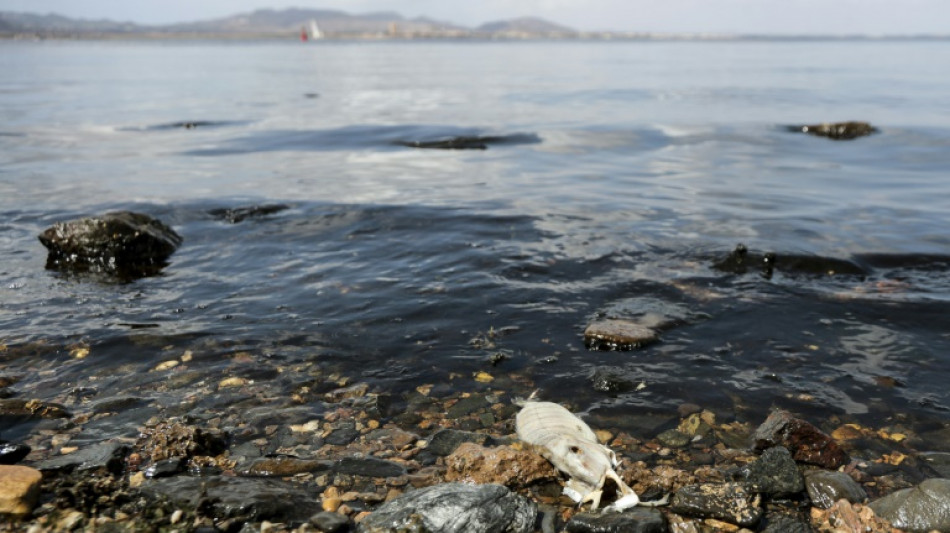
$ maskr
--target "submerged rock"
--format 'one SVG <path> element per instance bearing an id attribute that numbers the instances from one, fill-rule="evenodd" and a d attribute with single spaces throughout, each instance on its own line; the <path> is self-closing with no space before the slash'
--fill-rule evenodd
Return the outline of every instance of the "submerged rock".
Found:
<path id="1" fill-rule="evenodd" d="M 725 272 L 736 274 L 745 274 L 751 271 L 756 271 L 763 277 L 770 280 L 776 271 L 791 275 L 805 275 L 820 276 L 849 275 L 861 277 L 867 276 L 870 272 L 855 263 L 848 260 L 826 257 L 797 254 L 778 254 L 773 252 L 759 253 L 749 251 L 747 247 L 740 243 L 729 255 L 715 262 L 713 268 Z"/>
<path id="2" fill-rule="evenodd" d="M 204 511 L 216 520 L 233 519 L 244 521 L 303 522 L 322 510 L 316 493 L 293 483 L 274 479 L 229 477 L 223 476 L 188 477 L 177 476 L 173 477 L 151 480 L 142 485 L 141 490 L 148 495 L 165 497 L 180 506 L 193 508 L 201 506 Z"/>
<path id="3" fill-rule="evenodd" d="M 868 498 L 865 490 L 850 476 L 844 472 L 821 470 L 806 472 L 805 479 L 806 490 L 814 506 L 824 509 L 828 509 L 833 506 L 835 502 L 844 499 L 851 503 L 861 503 Z"/>
<path id="4" fill-rule="evenodd" d="M 182 238 L 170 227 L 147 215 L 125 211 L 110 213 L 101 216 L 84 218 L 56 224 L 39 235 L 39 239 L 48 250 L 47 269 L 76 272 L 101 272 L 129 279 L 157 274 L 167 264 L 166 260 L 182 242 Z"/>
<path id="5" fill-rule="evenodd" d="M 950 479 L 936 478 L 924 481 L 916 487 L 900 490 L 870 503 L 869 507 L 879 516 L 890 521 L 893 526 L 915 533 L 922 533 L 932 531 L 950 531 Z"/>
<path id="6" fill-rule="evenodd" d="M 0 517 L 7 515 L 17 517 L 21 517 L 30 513 L 35 505 L 40 492 L 40 486 L 42 479 L 42 474 L 37 470 L 23 466 L 0 465 Z"/>
<path id="7" fill-rule="evenodd" d="M 656 331 L 635 321 L 622 319 L 606 319 L 591 323 L 584 331 L 585 345 L 590 349 L 613 350 L 629 350 L 641 348 L 658 340 Z"/>
<path id="8" fill-rule="evenodd" d="M 622 513 L 614 513 L 604 514 L 587 512 L 575 514 L 567 524 L 565 529 L 569 533 L 664 533 L 668 530 L 665 516 L 658 510 L 639 507 L 627 510 Z"/>
<path id="9" fill-rule="evenodd" d="M 125 459 L 131 449 L 128 445 L 115 441 L 105 441 L 91 446 L 83 447 L 72 453 L 53 457 L 39 462 L 34 465 L 41 471 L 74 470 L 91 474 L 98 473 L 105 473 L 120 474 L 125 466 Z"/>
<path id="10" fill-rule="evenodd" d="M 57 403 L 47 402 L 36 399 L 27 400 L 17 399 L 0 400 L 0 418 L 4 418 L 9 417 L 14 418 L 37 419 L 50 419 L 69 418 L 73 415 L 62 405 Z"/>
<path id="11" fill-rule="evenodd" d="M 289 206 L 282 204 L 266 204 L 262 205 L 258 205 L 234 208 L 222 208 L 210 210 L 208 213 L 217 218 L 233 224 L 239 223 L 249 218 L 260 218 L 289 209 Z"/>
<path id="12" fill-rule="evenodd" d="M 440 456 L 447 456 L 453 453 L 462 443 L 469 442 L 481 445 L 485 445 L 490 441 L 490 436 L 486 434 L 464 431 L 449 428 L 440 430 L 430 438 L 426 449 L 433 454 Z"/>
<path id="13" fill-rule="evenodd" d="M 437 531 L 441 533 L 524 533 L 532 531 L 537 514 L 537 504 L 499 485 L 470 485 L 459 483 L 446 483 L 420 489 L 401 495 L 382 506 L 359 523 L 357 530 L 363 533 L 385 533 L 401 531 Z"/>
<path id="14" fill-rule="evenodd" d="M 487 144 L 500 141 L 502 137 L 486 136 L 459 136 L 445 139 L 430 141 L 400 141 L 396 143 L 403 146 L 417 148 L 440 149 L 472 149 L 483 150 L 487 149 Z"/>
<path id="15" fill-rule="evenodd" d="M 835 140 L 849 140 L 870 135 L 879 131 L 868 123 L 857 121 L 847 121 L 849 122 L 831 123 L 823 123 L 811 125 L 789 126 L 789 131 L 806 133 L 811 135 L 829 138 Z"/>
<path id="16" fill-rule="evenodd" d="M 757 428 L 752 436 L 755 450 L 763 450 L 775 446 L 783 446 L 789 450 L 796 461 L 812 464 L 829 469 L 836 469 L 850 462 L 850 457 L 832 438 L 813 425 L 806 421 L 796 418 L 790 412 L 778 410 L 771 413 L 762 425 Z"/>

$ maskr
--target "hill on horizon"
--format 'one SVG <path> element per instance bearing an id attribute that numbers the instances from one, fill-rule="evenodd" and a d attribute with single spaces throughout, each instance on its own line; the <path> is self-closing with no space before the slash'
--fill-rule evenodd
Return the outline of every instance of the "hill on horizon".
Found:
<path id="1" fill-rule="evenodd" d="M 223 34 L 272 34 L 293 33 L 315 21 L 324 33 L 332 35 L 362 35 L 421 34 L 466 35 L 509 33 L 537 34 L 556 33 L 577 33 L 572 29 L 534 17 L 527 17 L 493 22 L 474 28 L 467 27 L 423 17 L 408 19 L 396 12 L 388 11 L 353 14 L 341 10 L 321 9 L 290 8 L 281 10 L 261 9 L 221 18 L 163 25 L 146 25 L 102 19 L 98 20 L 76 19 L 52 13 L 43 15 L 34 13 L 0 12 L 0 32 L 11 33 L 89 34 L 104 33 L 137 34 L 142 33 L 192 34 L 196 33 Z"/>

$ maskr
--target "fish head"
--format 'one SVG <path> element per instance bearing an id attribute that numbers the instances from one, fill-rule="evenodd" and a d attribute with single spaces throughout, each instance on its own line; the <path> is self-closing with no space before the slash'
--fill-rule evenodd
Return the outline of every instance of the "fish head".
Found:
<path id="1" fill-rule="evenodd" d="M 611 470 L 612 464 L 616 459 L 611 450 L 597 443 L 587 441 L 569 437 L 561 437 L 548 444 L 545 456 L 557 469 L 569 476 L 598 489 L 602 487 L 607 471 Z"/>

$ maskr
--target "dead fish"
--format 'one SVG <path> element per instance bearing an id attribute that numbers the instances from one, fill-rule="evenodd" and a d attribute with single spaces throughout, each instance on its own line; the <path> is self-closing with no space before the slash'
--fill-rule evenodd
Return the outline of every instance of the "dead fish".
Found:
<path id="1" fill-rule="evenodd" d="M 569 477 L 563 492 L 580 505 L 590 501 L 592 511 L 599 507 L 606 479 L 614 480 L 618 488 L 616 502 L 607 508 L 619 511 L 640 504 L 639 497 L 618 475 L 614 469 L 620 464 L 615 453 L 610 448 L 599 443 L 595 434 L 586 423 L 561 405 L 555 403 L 528 400 L 522 403 L 522 409 L 516 416 L 516 431 L 519 439 L 535 448 L 561 472 Z"/>

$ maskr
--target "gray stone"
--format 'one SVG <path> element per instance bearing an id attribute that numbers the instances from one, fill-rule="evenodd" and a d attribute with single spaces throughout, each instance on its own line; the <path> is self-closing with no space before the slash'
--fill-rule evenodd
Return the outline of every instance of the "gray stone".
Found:
<path id="1" fill-rule="evenodd" d="M 276 479 L 248 478 L 221 476 L 189 477 L 178 476 L 148 481 L 139 488 L 146 495 L 166 498 L 178 505 L 193 508 L 204 502 L 213 519 L 220 520 L 234 519 L 240 521 L 304 522 L 321 510 L 319 495 L 314 491 L 297 484 Z"/>
<path id="2" fill-rule="evenodd" d="M 349 457 L 339 460 L 333 469 L 338 473 L 350 475 L 355 475 L 378 478 L 398 477 L 407 473 L 405 467 L 397 463 L 374 457 Z"/>
<path id="3" fill-rule="evenodd" d="M 433 434 L 430 439 L 426 449 L 436 455 L 443 456 L 447 456 L 453 453 L 458 446 L 465 442 L 470 442 L 484 446 L 488 441 L 490 437 L 485 434 L 456 430 L 457 429 L 443 429 Z"/>
<path id="4" fill-rule="evenodd" d="M 789 451 L 783 447 L 775 447 L 765 450 L 760 458 L 739 470 L 735 480 L 746 482 L 751 490 L 765 494 L 771 497 L 786 497 L 803 492 L 805 488 L 803 477 Z"/>
<path id="5" fill-rule="evenodd" d="M 102 471 L 117 474 L 123 472 L 125 456 L 130 452 L 129 446 L 116 441 L 106 441 L 90 446 L 81 448 L 70 454 L 57 456 L 37 463 L 32 466 L 42 471 L 75 470 L 82 472 Z"/>
<path id="6" fill-rule="evenodd" d="M 799 516 L 795 516 L 782 513 L 767 514 L 765 519 L 766 525 L 761 531 L 761 533 L 814 533 L 814 529 L 806 518 Z"/>
<path id="7" fill-rule="evenodd" d="M 309 518 L 309 522 L 319 533 L 341 533 L 347 531 L 350 526 L 350 522 L 347 517 L 338 513 L 324 511 L 316 514 Z"/>
<path id="8" fill-rule="evenodd" d="M 571 533 L 665 533 L 667 529 L 667 522 L 664 516 L 659 510 L 638 507 L 619 513 L 612 513 L 604 514 L 587 512 L 575 514 L 566 526 L 566 532 Z"/>
<path id="9" fill-rule="evenodd" d="M 756 524 L 762 516 L 763 512 L 753 494 L 748 492 L 741 484 L 733 483 L 720 484 L 716 483 L 705 483 L 683 487 L 676 492 L 671 502 L 670 510 L 678 514 L 701 518 L 715 518 L 746 527 Z"/>
<path id="10" fill-rule="evenodd" d="M 852 503 L 862 503 L 868 498 L 865 490 L 848 474 L 836 471 L 816 470 L 805 473 L 805 485 L 809 496 L 815 506 L 824 509 L 828 509 L 841 499 L 845 499 Z"/>
<path id="11" fill-rule="evenodd" d="M 427 532 L 452 533 L 527 533 L 533 530 L 537 512 L 537 504 L 499 485 L 471 485 L 459 483 L 447 483 L 432 486 L 406 493 L 383 505 L 359 523 L 358 531 L 364 533 Z"/>
<path id="12" fill-rule="evenodd" d="M 916 487 L 900 490 L 870 503 L 869 507 L 879 516 L 890 521 L 893 526 L 902 529 L 915 533 L 923 533 L 934 530 L 941 531 L 950 531 L 950 479 L 936 478 L 924 481 Z"/>

